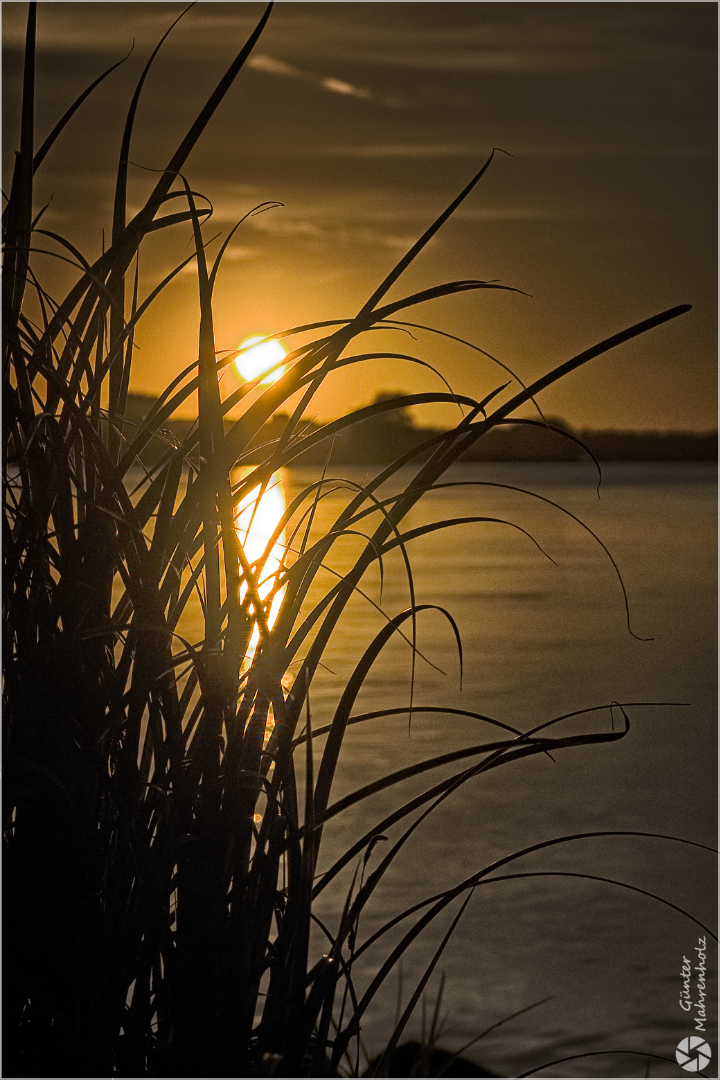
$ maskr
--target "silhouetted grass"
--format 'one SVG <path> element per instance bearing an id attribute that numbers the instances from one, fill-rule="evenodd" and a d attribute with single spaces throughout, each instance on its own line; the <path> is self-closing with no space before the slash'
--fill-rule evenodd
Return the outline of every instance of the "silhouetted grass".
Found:
<path id="1" fill-rule="evenodd" d="M 6 893 L 6 1076 L 319 1076 L 348 1063 L 366 1009 L 414 938 L 457 899 L 461 904 L 399 1021 L 374 1075 L 381 1075 L 472 891 L 490 881 L 518 852 L 402 913 L 359 945 L 357 923 L 374 890 L 423 819 L 469 778 L 523 757 L 622 739 L 629 727 L 580 735 L 549 736 L 546 723 L 524 733 L 480 714 L 467 713 L 499 731 L 495 738 L 368 781 L 361 789 L 333 801 L 333 784 L 347 726 L 404 709 L 357 715 L 354 705 L 371 666 L 397 632 L 414 642 L 417 616 L 430 606 L 416 601 L 407 542 L 450 521 L 407 530 L 406 515 L 469 446 L 562 376 L 610 349 L 689 310 L 681 305 L 615 334 L 497 404 L 502 385 L 479 401 L 445 392 L 416 394 L 356 411 L 308 434 L 301 420 L 323 379 L 340 367 L 373 357 L 357 339 L 428 299 L 503 285 L 477 280 L 453 281 L 389 302 L 388 290 L 487 171 L 493 156 L 396 266 L 352 320 L 287 328 L 278 337 L 318 335 L 289 354 L 284 375 L 266 389 L 259 378 L 221 398 L 218 375 L 235 357 L 215 354 L 212 296 L 224 249 L 209 263 L 202 228 L 210 214 L 181 173 L 187 158 L 263 30 L 270 6 L 208 100 L 138 213 L 127 221 L 127 172 L 136 106 L 152 56 L 133 96 L 122 141 L 109 246 L 91 266 L 64 237 L 43 230 L 33 199 L 33 175 L 84 94 L 36 152 L 33 135 L 35 4 L 29 6 L 20 148 L 4 218 L 4 698 Z M 249 562 L 236 528 L 237 505 L 314 444 L 383 409 L 458 400 L 468 411 L 456 427 L 400 458 L 354 492 L 328 532 L 310 540 L 318 501 L 335 481 L 324 477 L 293 499 L 261 557 Z M 140 428 L 125 418 L 136 325 L 179 267 L 142 300 L 134 262 L 146 235 L 183 224 L 192 226 L 200 311 L 198 360 L 167 387 Z M 313 728 L 308 694 L 337 624 L 368 570 L 398 547 L 405 561 L 413 601 L 363 647 L 329 725 Z M 373 825 L 321 876 L 317 869 L 324 828 L 334 817 L 378 791 L 454 761 L 462 766 Z M 320 957 L 310 947 L 314 900 L 345 866 L 360 860 L 343 912 Z M 371 529 L 353 567 L 310 603 L 310 591 L 339 537 Z M 393 925 L 415 918 L 363 992 L 351 980 L 354 961 Z M 69 292 L 57 302 L 36 277 L 32 251 L 48 246 L 77 270 Z M 197 395 L 198 422 L 181 445 L 162 432 L 170 414 Z M 182 637 L 182 617 L 196 592 L 201 598 L 205 631 L 198 642 Z M 388 498 L 382 486 L 408 464 L 415 474 L 399 493 Z M 372 870 L 369 856 L 381 834 L 404 823 Z M 281 439 L 266 437 L 274 416 L 295 402 Z M 164 447 L 157 463 L 137 476 L 141 455 L 150 442 Z M 266 570 L 275 542 L 290 534 L 281 568 Z M 264 445 L 263 459 L 236 478 L 251 445 Z M 304 781 L 296 776 L 295 750 L 303 745 Z M 277 595 L 283 598 L 274 623 L 268 613 Z M 228 428 L 227 414 L 238 405 L 242 416 Z"/>

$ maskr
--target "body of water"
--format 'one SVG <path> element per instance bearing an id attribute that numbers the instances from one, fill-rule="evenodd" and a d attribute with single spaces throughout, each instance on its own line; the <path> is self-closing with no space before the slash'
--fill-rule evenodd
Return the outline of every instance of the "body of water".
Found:
<path id="1" fill-rule="evenodd" d="M 494 519 L 434 533 L 408 544 L 417 602 L 441 606 L 453 614 L 462 638 L 465 664 L 461 688 L 456 638 L 445 616 L 433 610 L 419 614 L 414 704 L 473 710 L 524 731 L 562 714 L 624 702 L 631 729 L 621 740 L 516 761 L 470 779 L 419 825 L 378 888 L 359 925 L 359 944 L 408 907 L 533 844 L 576 833 L 611 831 L 651 832 L 716 845 L 717 620 L 716 575 L 716 468 L 705 464 L 619 463 L 606 466 L 599 500 L 591 467 L 581 463 L 458 465 L 444 477 L 450 485 L 429 493 L 405 520 L 406 530 L 430 521 L 476 516 Z M 686 1075 L 674 1058 L 678 1042 L 696 1033 L 695 1010 L 682 1009 L 684 959 L 695 961 L 705 931 L 679 910 L 715 927 L 716 863 L 710 852 L 669 840 L 629 836 L 607 836 L 573 841 L 517 858 L 496 875 L 523 875 L 478 886 L 426 989 L 431 1013 L 443 971 L 444 1046 L 455 1051 L 491 1028 L 466 1054 L 502 1076 L 519 1076 L 548 1062 L 579 1055 L 540 1072 L 553 1077 L 678 1077 Z M 331 802 L 407 764 L 498 737 L 498 728 L 461 716 L 405 712 L 397 717 L 369 720 L 348 729 Z M 358 659 L 386 619 L 409 606 L 408 575 L 397 549 L 384 560 L 384 588 L 374 567 L 334 633 L 311 691 L 313 727 L 328 723 Z M 401 987 L 397 970 L 366 1015 L 362 1035 L 369 1054 L 381 1050 L 392 1030 L 399 988 L 404 1006 L 458 908 L 458 899 L 424 931 L 403 957 Z M 376 794 L 332 819 L 323 832 L 319 871 L 327 870 L 348 846 L 399 806 L 466 762 Z M 369 671 L 354 712 L 407 707 L 410 699 L 411 649 L 397 634 Z M 306 600 L 311 607 L 353 563 L 365 544 L 358 535 L 340 538 Z M 359 993 L 412 922 L 412 917 L 382 937 L 353 967 Z M 618 708 L 567 719 L 548 732 L 559 737 L 623 727 Z M 356 489 L 329 484 L 315 511 L 314 533 L 325 532 Z M 355 864 L 320 895 L 316 913 L 335 929 Z M 707 938 L 707 1017 L 716 1015 L 716 950 Z M 286 503 L 317 476 L 313 472 L 283 472 L 280 485 Z M 199 603 L 188 609 L 184 630 L 194 641 L 203 638 Z M 401 831 L 396 824 L 372 855 L 372 869 Z M 360 484 L 376 470 L 342 468 L 335 474 Z M 621 585 L 611 560 L 588 528 L 604 543 L 618 565 L 627 593 L 631 635 Z M 420 1036 L 423 1016 L 419 1007 L 406 1035 Z M 273 530 L 259 516 L 254 526 L 265 540 Z M 709 1022 L 705 1033 L 716 1056 L 716 1031 Z M 698 1003 L 697 973 L 692 971 L 691 1005 Z M 716 1076 L 716 1057 L 702 1075 Z M 386 495 L 410 480 L 409 472 Z"/>
<path id="2" fill-rule="evenodd" d="M 608 830 L 657 832 L 714 846 L 716 811 L 716 470 L 708 465 L 623 463 L 606 467 L 599 501 L 589 466 L 571 464 L 456 466 L 446 479 L 458 485 L 430 493 L 406 523 L 479 515 L 499 521 L 462 525 L 409 544 L 418 602 L 442 605 L 456 619 L 465 647 L 462 689 L 453 630 L 439 612 L 423 612 L 418 619 L 418 647 L 432 664 L 417 662 L 414 703 L 475 710 L 524 730 L 562 714 L 616 702 L 629 704 L 630 733 L 618 742 L 569 749 L 508 764 L 469 780 L 418 827 L 380 887 L 360 925 L 360 942 L 406 907 L 529 845 L 568 834 Z M 656 894 L 714 928 L 715 863 L 711 853 L 668 840 L 617 836 L 576 841 L 517 859 L 503 873 L 532 875 L 478 886 L 427 988 L 431 1009 L 441 970 L 447 973 L 441 1011 L 446 1017 L 444 1046 L 455 1050 L 503 1020 L 466 1053 L 503 1076 L 517 1076 L 555 1059 L 589 1053 L 541 1072 L 555 1077 L 684 1076 L 674 1056 L 679 1040 L 695 1033 L 694 1014 L 681 1008 L 683 958 L 695 960 L 703 930 L 677 910 L 621 885 L 566 874 L 602 876 Z M 413 761 L 495 738 L 496 730 L 478 721 L 442 714 L 404 716 L 368 721 L 348 730 L 333 799 Z M 312 696 L 314 726 L 330 721 L 340 691 L 383 619 L 369 602 L 360 598 L 350 606 L 331 644 Z M 323 836 L 320 870 L 397 805 L 445 775 L 434 772 L 361 803 L 329 822 Z M 370 670 L 355 712 L 406 705 L 409 700 L 411 652 L 397 636 Z M 403 961 L 402 994 L 405 1003 L 457 909 L 457 900 L 414 944 Z M 399 979 L 391 976 L 385 997 L 368 1011 L 362 1038 L 375 1053 L 391 1030 Z M 386 559 L 382 609 L 391 616 L 409 604 L 406 572 L 397 552 Z M 617 709 L 568 719 L 550 731 L 558 736 L 617 729 L 621 719 Z M 358 961 L 354 974 L 361 989 L 411 920 L 384 937 Z M 586 529 L 549 503 L 495 483 L 538 493 L 580 518 L 608 546 L 623 576 L 634 634 L 627 629 L 622 589 L 608 556 Z M 348 876 L 321 896 L 318 913 L 331 924 L 339 918 Z M 350 567 L 363 542 L 349 536 L 338 542 L 331 564 L 339 572 Z M 339 489 L 318 504 L 319 528 L 331 523 L 348 495 Z M 716 952 L 708 938 L 707 1016 L 714 1016 Z M 284 474 L 287 498 L 295 494 L 311 475 Z M 362 583 L 371 599 L 380 604 L 379 575 L 373 570 Z M 342 470 L 359 483 L 371 470 Z M 716 1052 L 715 1029 L 709 1022 L 705 1033 Z M 544 999 L 550 999 L 512 1020 L 508 1017 Z M 409 1031 L 419 1034 L 421 1010 Z M 388 847 L 378 845 L 371 867 Z"/>

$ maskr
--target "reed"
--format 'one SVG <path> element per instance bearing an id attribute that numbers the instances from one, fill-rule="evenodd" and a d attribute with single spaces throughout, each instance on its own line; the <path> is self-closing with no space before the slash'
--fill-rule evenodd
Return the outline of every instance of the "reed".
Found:
<path id="1" fill-rule="evenodd" d="M 438 917 L 455 912 L 374 1071 L 381 1076 L 474 887 L 499 877 L 524 852 L 514 853 L 397 916 L 362 944 L 356 936 L 360 915 L 421 821 L 470 778 L 524 757 L 621 739 L 629 727 L 626 713 L 621 730 L 558 735 L 551 730 L 564 716 L 522 732 L 477 714 L 492 732 L 485 741 L 369 781 L 340 799 L 332 790 L 347 727 L 378 716 L 356 711 L 357 694 L 386 643 L 400 633 L 414 646 L 417 617 L 428 607 L 415 598 L 407 543 L 449 521 L 409 529 L 406 516 L 471 444 L 569 371 L 688 310 L 683 304 L 615 334 L 502 400 L 506 384 L 488 389 L 481 401 L 440 391 L 387 400 L 309 431 L 301 420 L 321 383 L 339 367 L 368 360 L 367 332 L 399 323 L 405 311 L 433 298 L 504 286 L 476 279 L 447 282 L 391 302 L 387 292 L 484 175 L 494 155 L 402 259 L 352 319 L 287 328 L 276 336 L 299 341 L 278 381 L 266 387 L 259 377 L 222 398 L 218 376 L 235 357 L 216 353 L 211 296 L 232 231 L 211 262 L 203 229 L 211 213 L 181 171 L 271 15 L 267 9 L 175 151 L 143 207 L 128 221 L 126 189 L 135 113 L 152 55 L 131 100 L 121 143 L 109 245 L 92 264 L 60 234 L 45 230 L 33 197 L 33 177 L 75 110 L 110 70 L 71 106 L 38 150 L 34 142 L 35 3 L 29 5 L 19 151 L 4 216 L 4 697 L 6 908 L 6 1076 L 320 1076 L 340 1070 L 356 1075 L 362 1017 L 413 940 Z M 330 479 L 322 477 L 291 501 L 261 556 L 250 559 L 237 533 L 237 507 L 309 448 L 382 409 L 456 400 L 467 410 L 463 421 L 356 486 L 328 532 L 314 537 L 312 525 Z M 182 267 L 178 266 L 146 298 L 139 295 L 136 258 L 148 234 L 192 228 L 200 315 L 198 359 L 165 389 L 141 426 L 130 424 L 127 413 L 136 326 Z M 407 566 L 412 601 L 363 648 L 328 725 L 313 725 L 310 691 L 337 624 L 367 572 L 398 548 Z M 344 810 L 385 788 L 398 788 L 398 805 L 319 876 L 317 866 L 324 832 Z M 341 918 L 319 953 L 311 936 L 316 898 L 347 868 L 351 880 Z M 355 988 L 352 969 L 369 945 L 397 925 L 405 928 L 367 988 Z M 351 569 L 316 596 L 323 568 L 338 541 L 352 531 L 367 538 Z M 73 279 L 59 301 L 47 292 L 35 268 L 38 248 L 69 262 Z M 199 420 L 182 443 L 167 436 L 167 420 L 179 406 L 197 399 Z M 402 781 L 453 763 L 458 768 L 411 799 L 401 796 Z M 185 636 L 182 619 L 198 594 L 205 624 L 200 641 Z M 410 465 L 413 477 L 397 494 L 387 495 L 387 483 Z M 291 408 L 282 436 L 270 435 L 274 416 Z M 269 562 L 284 534 L 284 555 L 278 568 Z"/>

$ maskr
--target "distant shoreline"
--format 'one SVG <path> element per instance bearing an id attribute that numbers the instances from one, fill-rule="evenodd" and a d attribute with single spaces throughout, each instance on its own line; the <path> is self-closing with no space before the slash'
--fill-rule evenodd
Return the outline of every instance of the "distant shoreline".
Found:
<path id="1" fill-rule="evenodd" d="M 573 430 L 565 423 L 549 417 L 548 424 L 560 430 L 553 431 L 539 424 L 519 423 L 492 429 L 480 438 L 459 460 L 465 462 L 550 462 L 587 460 L 588 455 L 574 439 L 580 441 L 600 462 L 623 461 L 661 461 L 712 462 L 718 459 L 718 433 L 617 431 L 613 430 Z M 331 459 L 335 465 L 364 464 L 386 464 L 441 433 L 441 429 L 419 428 L 397 412 L 387 412 L 351 426 L 334 436 Z M 131 393 L 128 398 L 127 418 L 134 425 L 140 424 L 156 401 L 152 396 Z M 328 440 L 321 440 L 297 457 L 295 464 L 300 466 L 322 464 L 326 461 L 329 447 Z M 165 430 L 182 442 L 195 422 L 190 419 L 172 419 L 164 425 Z M 287 416 L 276 415 L 263 431 L 262 443 L 280 438 L 287 422 Z M 310 422 L 301 429 L 306 437 L 319 430 L 319 425 Z M 253 463 L 255 456 L 251 451 L 245 461 Z M 235 422 L 226 420 L 228 430 Z M 150 452 L 154 459 L 159 452 Z"/>

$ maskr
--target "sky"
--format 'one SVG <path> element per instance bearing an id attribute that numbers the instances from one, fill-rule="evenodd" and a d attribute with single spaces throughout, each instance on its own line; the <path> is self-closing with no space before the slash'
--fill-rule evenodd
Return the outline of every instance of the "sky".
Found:
<path id="1" fill-rule="evenodd" d="M 397 297 L 446 281 L 469 278 L 498 281 L 522 292 L 487 290 L 431 302 L 406 317 L 469 340 L 507 365 L 526 383 L 605 337 L 676 304 L 691 303 L 692 312 L 595 361 L 542 395 L 544 411 L 580 429 L 711 430 L 717 416 L 716 3 L 311 3 L 277 2 L 259 43 L 186 164 L 185 175 L 215 208 L 206 236 L 222 236 L 252 208 L 270 199 L 283 203 L 242 225 L 230 244 L 215 294 L 216 348 L 233 349 L 246 338 L 317 320 L 352 317 L 414 241 L 475 174 L 494 147 L 501 148 L 484 178 L 390 294 Z M 173 3 L 89 3 L 39 3 L 36 139 L 42 139 L 76 95 L 107 66 L 134 51 L 82 107 L 37 173 L 37 207 L 53 196 L 45 225 L 71 236 L 90 260 L 98 256 L 110 227 L 114 174 L 125 113 L 145 59 L 184 5 Z M 131 153 L 130 205 L 138 210 L 164 164 L 265 9 L 263 4 L 199 2 L 183 18 L 163 46 L 144 88 Z M 197 274 L 189 269 L 178 277 L 140 327 L 132 389 L 155 394 L 197 354 Z M 314 402 L 310 414 L 322 420 L 368 403 L 380 392 L 443 390 L 437 374 L 398 360 L 379 360 L 333 375 Z M 372 348 L 411 353 L 440 369 L 456 392 L 480 398 L 506 377 L 480 353 L 420 330 L 413 340 L 398 331 L 374 338 Z M 2 3 L 4 60 L 4 186 L 15 151 L 26 3 Z M 142 286 L 147 291 L 188 253 L 189 227 L 150 238 L 141 257 Z M 413 411 L 414 421 L 427 427 L 456 421 L 449 406 L 422 406 Z M 47 258 L 41 269 L 59 292 L 58 267 Z"/>

